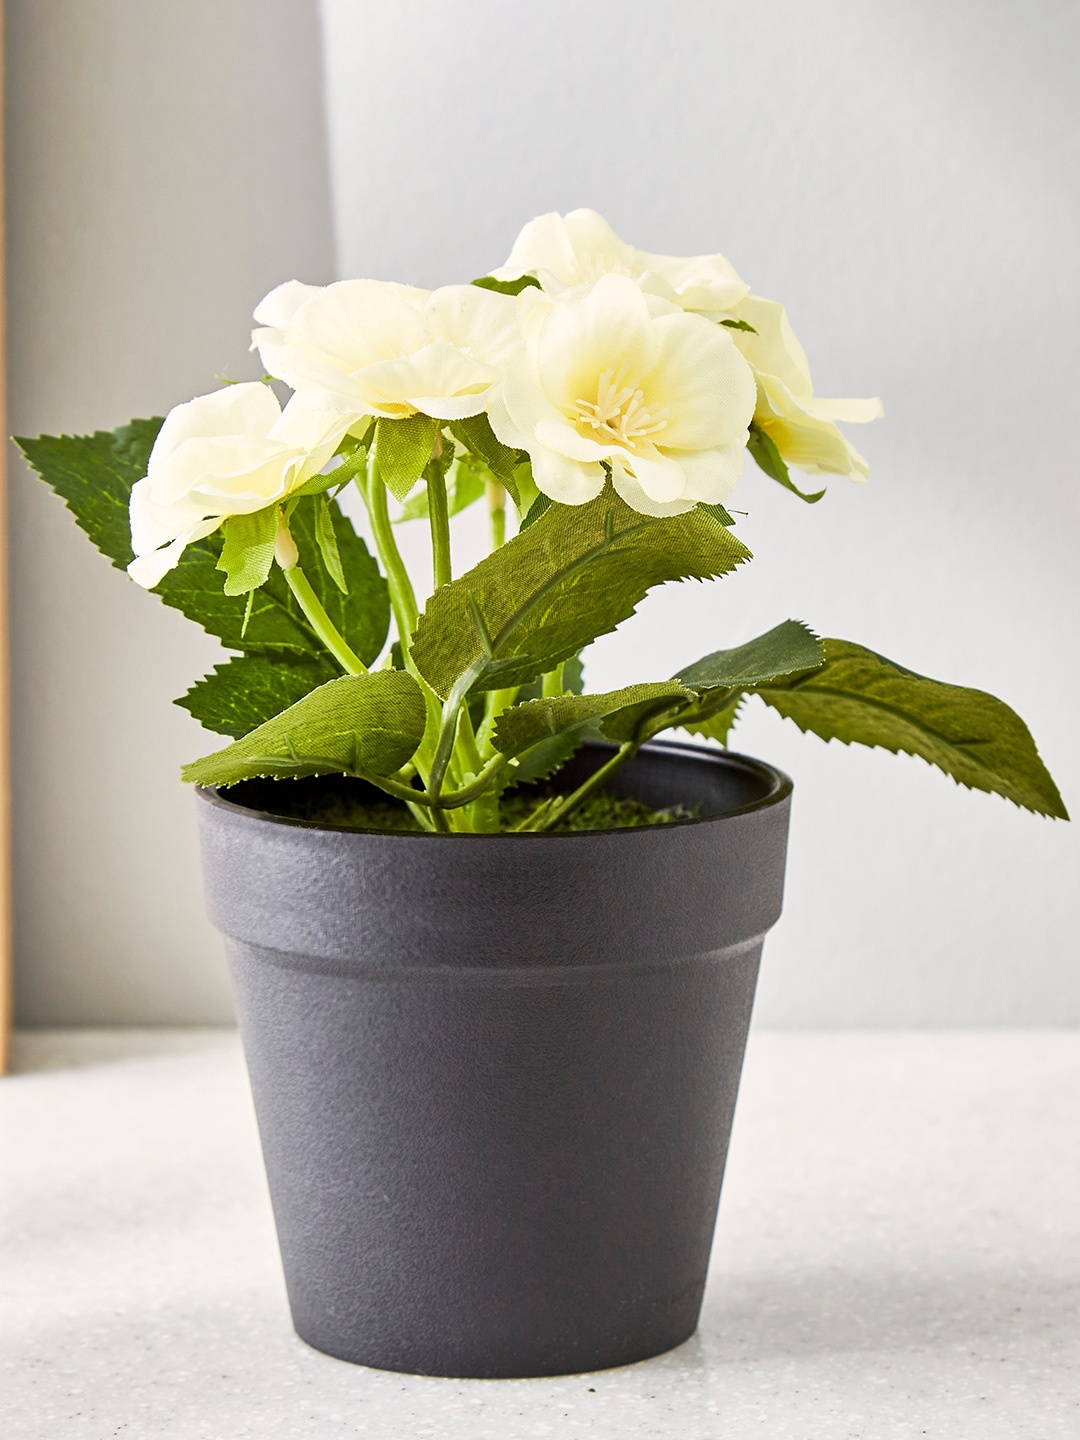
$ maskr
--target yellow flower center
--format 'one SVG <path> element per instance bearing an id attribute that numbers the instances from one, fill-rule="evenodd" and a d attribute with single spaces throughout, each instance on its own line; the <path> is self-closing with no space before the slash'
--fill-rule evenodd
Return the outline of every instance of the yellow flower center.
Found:
<path id="1" fill-rule="evenodd" d="M 578 420 L 597 432 L 604 438 L 630 445 L 665 428 L 670 413 L 668 407 L 648 405 L 641 389 L 629 385 L 619 386 L 613 370 L 609 368 L 599 376 L 595 401 L 579 399 L 575 401 Z"/>

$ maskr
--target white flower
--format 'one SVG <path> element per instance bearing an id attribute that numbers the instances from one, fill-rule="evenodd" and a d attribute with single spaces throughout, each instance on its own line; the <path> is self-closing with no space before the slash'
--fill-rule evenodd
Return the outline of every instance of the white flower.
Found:
<path id="1" fill-rule="evenodd" d="M 253 347 L 258 349 L 268 372 L 294 388 L 301 403 L 350 415 L 353 426 L 364 416 L 405 417 L 419 412 L 444 421 L 465 418 L 483 412 L 491 388 L 500 382 L 520 343 L 513 299 L 472 285 L 449 286 L 432 292 L 390 282 L 350 279 L 320 289 L 292 281 L 274 290 L 256 307 L 255 318 L 263 328 L 253 331 Z"/>
<path id="2" fill-rule="evenodd" d="M 636 280 L 646 292 L 655 293 L 689 311 L 715 316 L 725 313 L 748 293 L 748 288 L 722 254 L 675 258 L 638 250 L 622 241 L 596 211 L 580 208 L 564 216 L 553 212 L 538 217 L 522 228 L 506 264 L 491 273 L 496 279 L 513 280 L 533 274 L 547 293 L 557 295 L 580 284 L 593 283 L 605 274 L 620 274 Z"/>
<path id="3" fill-rule="evenodd" d="M 753 369 L 757 383 L 756 423 L 771 437 L 784 460 L 806 472 L 844 474 L 860 481 L 870 472 L 867 462 L 842 434 L 834 422 L 863 423 L 879 417 L 884 412 L 880 399 L 825 399 L 814 395 L 806 353 L 791 328 L 783 305 L 751 294 L 734 307 L 730 315 L 751 325 L 756 333 L 732 329 L 732 338 Z"/>
<path id="4" fill-rule="evenodd" d="M 256 512 L 281 499 L 320 471 L 334 453 L 347 428 L 347 420 L 337 414 L 303 409 L 291 401 L 283 412 L 275 395 L 265 384 L 255 382 L 232 385 L 175 407 L 166 417 L 149 456 L 147 475 L 133 486 L 130 499 L 132 546 L 136 557 L 127 568 L 133 580 L 151 589 L 178 563 L 185 546 L 215 530 L 229 516 Z"/>
<path id="5" fill-rule="evenodd" d="M 753 375 L 725 329 L 644 291 L 631 278 L 608 274 L 588 288 L 571 290 L 559 301 L 530 286 L 518 297 L 525 350 L 488 406 L 492 427 L 503 443 L 529 451 L 537 487 L 554 500 L 568 504 L 586 503 L 602 492 L 607 462 L 617 492 L 635 509 L 653 515 L 682 513 L 699 502 L 718 503 L 729 494 L 741 472 L 755 395 Z"/>

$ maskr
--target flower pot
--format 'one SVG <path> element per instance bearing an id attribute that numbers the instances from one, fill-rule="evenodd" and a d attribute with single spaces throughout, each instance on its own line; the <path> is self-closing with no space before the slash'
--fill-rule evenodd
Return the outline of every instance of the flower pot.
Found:
<path id="1" fill-rule="evenodd" d="M 759 761 L 682 743 L 646 746 L 610 787 L 656 806 L 697 806 L 699 819 L 648 828 L 552 835 L 444 835 L 338 830 L 274 816 L 275 781 L 198 793 L 209 914 L 226 938 L 294 1324 L 302 1339 L 329 1355 L 383 1369 L 457 1377 L 526 1377 L 601 1369 L 656 1355 L 689 1338 L 698 1319 L 763 938 L 780 913 L 791 781 Z M 562 773 L 574 785 L 607 757 L 607 747 L 587 745 Z M 289 783 L 322 786 L 360 783 L 330 778 Z"/>

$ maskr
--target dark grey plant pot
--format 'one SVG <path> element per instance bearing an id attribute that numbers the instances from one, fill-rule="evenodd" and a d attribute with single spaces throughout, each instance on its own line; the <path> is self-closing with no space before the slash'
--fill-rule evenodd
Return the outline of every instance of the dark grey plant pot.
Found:
<path id="1" fill-rule="evenodd" d="M 274 816 L 275 781 L 198 794 L 209 913 L 226 938 L 295 1328 L 308 1344 L 338 1358 L 387 1370 L 455 1377 L 527 1377 L 602 1369 L 654 1356 L 688 1339 L 698 1320 L 763 938 L 780 914 L 791 783 L 783 774 L 755 760 L 686 744 L 652 744 L 621 772 L 611 788 L 659 806 L 697 805 L 700 819 L 661 827 L 558 835 L 437 835 L 336 830 Z M 573 784 L 605 759 L 605 747 L 591 745 L 567 767 Z"/>

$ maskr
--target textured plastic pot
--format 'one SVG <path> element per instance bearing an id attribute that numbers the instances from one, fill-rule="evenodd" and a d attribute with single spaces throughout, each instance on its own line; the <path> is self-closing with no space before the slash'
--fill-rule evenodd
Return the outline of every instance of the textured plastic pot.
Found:
<path id="1" fill-rule="evenodd" d="M 698 1320 L 763 938 L 780 913 L 791 784 L 782 773 L 751 759 L 689 745 L 647 746 L 612 786 L 657 806 L 697 805 L 700 819 L 661 827 L 558 835 L 441 835 L 359 832 L 317 826 L 273 816 L 274 781 L 198 794 L 209 915 L 226 938 L 294 1324 L 303 1340 L 332 1356 L 384 1369 L 456 1377 L 540 1376 L 612 1367 L 660 1353 L 689 1338 Z M 574 783 L 607 755 L 596 745 L 575 757 Z"/>

